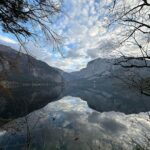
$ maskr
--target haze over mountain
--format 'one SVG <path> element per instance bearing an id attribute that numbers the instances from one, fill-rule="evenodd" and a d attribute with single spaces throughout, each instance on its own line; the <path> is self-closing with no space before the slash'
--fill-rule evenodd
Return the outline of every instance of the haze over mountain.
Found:
<path id="1" fill-rule="evenodd" d="M 75 97 L 79 97 L 84 100 L 86 100 L 89 106 L 94 109 L 101 112 L 110 111 L 116 111 L 123 112 L 128 114 L 133 113 L 137 113 L 147 111 L 150 109 L 150 104 L 149 100 L 150 90 L 148 87 L 149 81 L 150 69 L 146 68 L 125 68 L 115 64 L 121 60 L 123 60 L 123 57 L 116 59 L 105 59 L 99 58 L 88 63 L 86 68 L 82 69 L 79 71 L 70 73 L 70 76 L 65 75 L 66 84 L 65 95 L 70 95 Z M 127 63 L 125 61 L 124 65 L 128 66 L 132 64 L 137 64 L 142 65 L 143 61 L 139 60 L 134 60 Z M 150 63 L 148 61 L 148 66 Z"/>
<path id="2" fill-rule="evenodd" d="M 89 78 L 89 80 L 92 79 L 97 76 L 102 76 L 100 77 L 109 76 L 114 76 L 119 75 L 117 76 L 125 75 L 123 76 L 127 75 L 125 76 L 133 75 L 138 73 L 140 76 L 144 78 L 149 77 L 150 71 L 150 69 L 146 68 L 139 68 L 129 67 L 128 69 L 128 66 L 135 64 L 139 64 L 139 66 L 142 66 L 145 62 L 142 60 L 138 60 L 134 59 L 130 61 L 126 62 L 122 62 L 121 64 L 127 67 L 122 67 L 122 66 L 117 63 L 125 60 L 124 57 L 120 57 L 120 58 L 113 59 L 99 58 L 96 59 L 89 62 L 88 62 L 87 66 L 79 71 L 73 72 L 69 74 L 79 79 L 82 78 Z M 150 66 L 150 61 L 147 61 L 148 66 Z"/>
<path id="3" fill-rule="evenodd" d="M 63 79 L 61 75 L 56 68 L 54 68 L 39 60 L 37 60 L 31 56 L 17 51 L 13 49 L 10 47 L 4 45 L 0 45 L 0 54 L 2 57 L 1 56 L 0 72 L 1 74 L 6 72 L 7 76 L 5 74 L 6 80 L 28 82 L 34 81 L 33 82 L 37 81 L 42 82 L 56 83 L 60 83 L 63 82 Z"/>
<path id="4" fill-rule="evenodd" d="M 149 95 L 149 89 L 146 88 L 145 84 L 150 73 L 150 70 L 146 68 L 124 68 L 119 65 L 115 65 L 117 61 L 123 60 L 123 57 L 116 59 L 105 59 L 99 58 L 89 62 L 86 68 L 80 70 L 80 71 L 69 73 L 63 71 L 58 68 L 51 67 L 45 63 L 23 53 L 19 53 L 11 48 L 0 44 L 0 51 L 3 56 L 3 61 L 4 66 L 1 66 L 1 73 L 3 69 L 6 70 L 7 76 L 3 79 L 5 80 L 28 83 L 33 83 L 48 84 L 52 87 L 51 90 L 41 90 L 41 94 L 35 89 L 36 93 L 33 100 L 32 92 L 29 90 L 30 95 L 27 101 L 29 102 L 30 110 L 32 110 L 34 103 L 35 109 L 42 107 L 54 99 L 50 98 L 55 96 L 57 100 L 57 96 L 61 97 L 69 95 L 82 98 L 82 99 L 87 101 L 89 106 L 94 109 L 98 111 L 108 111 L 113 110 L 128 113 L 137 113 L 143 111 L 147 111 L 145 105 L 149 106 L 149 97 L 145 95 Z M 134 60 L 124 64 L 125 65 L 130 65 L 135 63 L 140 65 L 144 62 L 139 60 Z M 5 110 L 0 113 L 4 116 L 8 109 L 3 109 Z M 60 85 L 57 89 L 55 87 L 56 85 Z M 47 96 L 43 98 L 44 92 Z M 36 95 L 40 95 L 41 99 L 36 96 Z M 138 74 L 138 78 L 134 76 Z M 142 84 L 138 81 L 142 80 Z M 143 91 L 141 95 L 141 87 Z M 10 103 L 8 107 L 10 111 Z M 0 104 L 3 106 L 5 103 Z M 53 90 L 54 87 L 56 90 Z M 32 99 L 32 102 L 29 101 Z M 150 64 L 148 61 L 148 65 Z"/>
<path id="5" fill-rule="evenodd" d="M 31 56 L 23 53 L 21 53 L 9 47 L 4 45 L 0 45 L 0 62 L 1 60 L 0 67 L 0 75 L 1 79 L 0 84 L 0 118 L 10 118 L 10 119 L 22 116 L 24 116 L 29 113 L 37 109 L 39 109 L 43 107 L 49 103 L 50 102 L 55 100 L 59 97 L 62 92 L 62 85 L 63 81 L 64 81 L 62 76 L 59 72 L 58 69 L 54 68 L 39 60 L 37 60 Z"/>
<path id="6" fill-rule="evenodd" d="M 9 89 L 10 94 L 0 91 L 0 126 L 4 126 L 4 129 L 14 125 L 17 129 L 25 125 L 24 119 L 26 115 L 29 119 L 29 126 L 32 127 L 33 123 L 39 119 L 39 123 L 36 129 L 41 132 L 34 132 L 39 145 L 39 140 L 41 137 L 40 133 L 46 133 L 51 136 L 52 130 L 56 132 L 59 138 L 58 129 L 64 129 L 73 132 L 74 137 L 74 131 L 83 132 L 83 137 L 78 137 L 90 140 L 86 137 L 94 138 L 91 136 L 86 136 L 92 134 L 94 129 L 97 137 L 101 134 L 106 137 L 106 145 L 108 141 L 108 135 L 110 135 L 110 140 L 115 139 L 115 142 L 119 142 L 124 136 L 125 132 L 129 132 L 127 138 L 124 138 L 126 142 L 134 134 L 136 138 L 138 133 L 142 137 L 143 137 L 141 133 L 145 127 L 149 126 L 149 123 L 147 114 L 150 110 L 149 91 L 145 86 L 150 73 L 150 70 L 146 68 L 124 68 L 119 65 L 116 65 L 118 61 L 123 60 L 123 57 L 116 59 L 105 59 L 99 58 L 89 62 L 86 68 L 82 69 L 79 71 L 68 73 L 58 68 L 54 68 L 41 61 L 37 60 L 31 56 L 21 53 L 19 53 L 11 48 L 0 44 L 0 52 L 3 61 L 0 69 L 0 73 L 6 72 L 6 76 L 2 79 L 19 83 L 31 83 L 31 85 L 24 86 L 24 84 Z M 2 130 L 0 138 L 0 145 L 5 145 L 9 138 L 10 146 L 16 138 L 19 138 L 20 132 L 19 131 L 15 138 L 9 131 L 5 132 Z M 135 63 L 140 65 L 144 62 L 135 60 L 123 65 L 130 65 Z M 133 120 L 135 120 L 136 125 L 132 126 Z M 24 127 L 20 131 L 25 134 Z M 142 94 L 140 90 L 141 86 L 143 89 Z M 148 127 L 145 132 L 149 133 Z M 141 126 L 141 119 L 143 120 L 143 124 Z M 112 135 L 117 137 L 115 138 L 111 138 Z M 123 145 L 117 143 L 119 147 Z M 141 79 L 142 85 L 139 84 Z M 135 78 L 137 74 L 139 78 Z M 42 124 L 44 128 L 40 128 Z M 34 85 L 33 83 L 40 83 Z M 55 135 L 51 137 L 54 139 Z"/>

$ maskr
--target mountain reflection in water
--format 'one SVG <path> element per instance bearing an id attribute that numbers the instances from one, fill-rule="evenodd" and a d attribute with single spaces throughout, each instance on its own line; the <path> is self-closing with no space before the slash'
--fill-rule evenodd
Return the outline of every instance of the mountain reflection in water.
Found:
<path id="1" fill-rule="evenodd" d="M 10 90 L 8 95 L 3 93 L 0 95 L 1 103 L 0 117 L 6 119 L 10 118 L 15 120 L 7 124 L 1 123 L 0 140 L 0 148 L 7 150 L 20 150 L 27 147 L 28 143 L 26 142 L 30 142 L 31 146 L 37 150 L 48 149 L 56 150 L 54 149 L 71 149 L 75 150 L 84 149 L 89 149 L 89 147 L 95 147 L 96 150 L 101 145 L 109 150 L 110 148 L 109 143 L 115 143 L 116 150 L 124 149 L 128 149 L 127 147 L 133 145 L 128 145 L 130 139 L 133 135 L 137 138 L 139 134 L 142 140 L 144 139 L 143 130 L 148 134 L 150 124 L 147 113 L 127 115 L 118 112 L 122 112 L 128 114 L 146 112 L 150 110 L 150 104 L 149 97 L 147 97 L 135 92 L 128 93 L 120 87 L 111 91 L 110 87 L 104 88 L 104 84 L 99 87 L 86 86 L 81 86 L 78 84 L 71 84 L 64 87 L 63 85 L 52 87 L 45 86 L 39 87 L 21 87 Z M 122 139 L 125 139 L 125 144 L 122 146 Z M 88 105 L 92 108 L 96 110 L 89 109 Z M 98 145 L 92 143 L 97 141 Z M 104 113 L 99 113 L 98 111 L 102 112 Z M 134 120 L 134 126 L 132 125 Z M 29 133 L 31 137 L 28 137 Z M 141 118 L 143 122 L 142 124 Z"/>
<path id="2" fill-rule="evenodd" d="M 147 96 L 142 94 L 137 90 L 133 89 L 129 89 L 129 87 L 125 85 L 122 85 L 122 83 L 115 81 L 107 79 L 103 80 L 104 79 L 100 80 L 99 78 L 99 83 L 93 82 L 95 83 L 92 83 L 88 81 L 81 83 L 81 81 L 74 84 L 68 84 L 63 92 L 65 96 L 68 96 L 79 97 L 84 100 L 88 102 L 89 107 L 100 112 L 107 112 L 111 111 L 122 112 L 126 114 L 133 114 L 142 112 L 146 112 L 150 111 L 150 96 Z"/>
<path id="3" fill-rule="evenodd" d="M 51 87 L 47 86 L 37 87 L 21 87 L 15 88 L 11 90 L 7 94 L 1 93 L 0 97 L 1 101 L 0 106 L 1 104 L 0 116 L 1 118 L 5 118 L 6 119 L 11 118 L 11 119 L 20 117 L 24 116 L 33 111 L 41 108 L 53 101 L 60 99 L 65 96 L 70 96 L 79 97 L 87 102 L 89 106 L 90 107 L 100 112 L 106 112 L 113 111 L 122 112 L 128 114 L 144 112 L 146 112 L 150 110 L 150 102 L 149 97 L 141 94 L 136 91 L 132 91 L 130 88 L 130 94 L 128 90 L 124 91 L 121 87 L 115 88 L 113 90 L 107 85 L 106 89 L 103 84 L 100 87 L 94 88 L 89 87 L 85 85 L 86 86 L 80 87 L 80 86 L 76 84 L 77 85 L 66 85 L 66 88 L 62 85 Z"/>
<path id="4" fill-rule="evenodd" d="M 63 89 L 62 86 L 56 86 L 52 87 L 48 86 L 44 86 L 38 87 L 40 86 L 34 87 L 35 86 L 31 86 L 27 87 L 19 87 L 11 89 L 10 90 L 9 88 L 7 93 L 0 93 L 0 97 L 1 103 L 0 102 L 1 107 L 0 114 L 0 118 L 11 119 L 25 116 L 26 115 L 35 110 L 39 109 L 43 107 L 49 103 L 58 99 L 59 99 Z"/>
<path id="5" fill-rule="evenodd" d="M 134 145 L 130 144 L 131 137 L 135 140 L 145 140 L 144 137 L 145 134 L 150 135 L 150 124 L 147 113 L 127 115 L 117 112 L 106 112 L 100 113 L 89 108 L 86 101 L 84 101 L 79 98 L 75 97 L 67 96 L 55 102 L 51 102 L 43 108 L 32 113 L 31 113 L 25 117 L 19 118 L 7 124 L 1 129 L 0 134 L 0 149 L 11 150 L 27 150 L 30 145 L 30 149 L 39 150 L 92 150 L 90 149 L 99 150 L 112 150 L 112 148 L 116 150 L 133 150 L 132 146 Z"/>

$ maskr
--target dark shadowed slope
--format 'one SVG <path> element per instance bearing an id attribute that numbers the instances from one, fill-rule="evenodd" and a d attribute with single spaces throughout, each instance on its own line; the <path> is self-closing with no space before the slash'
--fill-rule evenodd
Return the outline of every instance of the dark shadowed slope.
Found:
<path id="1" fill-rule="evenodd" d="M 20 53 L 19 53 L 11 48 L 3 45 L 0 45 L 0 54 L 1 58 L 0 69 L 0 73 L 6 73 L 5 78 L 12 81 L 28 82 L 26 81 L 42 81 L 54 83 L 59 83 L 63 82 L 63 79 L 60 73 L 55 68 L 51 67 L 44 62 L 43 62 L 32 57 L 26 54 Z"/>

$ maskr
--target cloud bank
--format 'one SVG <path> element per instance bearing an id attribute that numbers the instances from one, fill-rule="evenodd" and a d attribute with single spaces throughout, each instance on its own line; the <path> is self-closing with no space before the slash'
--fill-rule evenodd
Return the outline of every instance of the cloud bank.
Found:
<path id="1" fill-rule="evenodd" d="M 120 39 L 120 35 L 122 28 L 118 26 L 114 26 L 108 29 L 108 25 L 110 22 L 109 15 L 109 7 L 113 0 L 64 0 L 62 13 L 56 19 L 55 23 L 53 27 L 56 31 L 56 32 L 64 37 L 64 43 L 61 47 L 61 51 L 63 54 L 63 58 L 60 53 L 47 48 L 48 46 L 40 48 L 35 45 L 31 42 L 29 42 L 27 47 L 30 49 L 30 54 L 38 59 L 42 60 L 46 62 L 50 65 L 64 70 L 69 72 L 73 71 L 78 70 L 86 66 L 87 62 L 96 58 L 101 57 L 115 57 L 119 56 L 119 51 L 121 50 L 127 54 L 131 54 L 131 50 L 127 51 L 125 46 L 120 49 L 118 44 L 117 39 Z M 0 35 L 0 40 L 6 42 L 10 45 L 15 45 L 16 41 L 13 40 L 2 35 Z M 133 55 L 136 51 L 132 51 Z"/>

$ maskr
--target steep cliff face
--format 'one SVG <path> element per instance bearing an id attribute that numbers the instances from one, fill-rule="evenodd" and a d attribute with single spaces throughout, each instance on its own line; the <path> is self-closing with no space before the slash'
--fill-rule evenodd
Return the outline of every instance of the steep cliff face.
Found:
<path id="1" fill-rule="evenodd" d="M 146 68 L 138 68 L 134 67 L 128 68 L 121 67 L 120 65 L 116 65 L 119 61 L 123 60 L 123 57 L 119 57 L 121 58 L 113 59 L 105 59 L 99 58 L 89 62 L 86 68 L 82 69 L 79 71 L 71 73 L 72 77 L 78 78 L 91 78 L 95 76 L 103 77 L 110 76 L 129 76 L 131 74 L 139 74 L 139 76 L 144 77 L 149 77 L 150 75 L 150 69 Z M 126 66 L 129 66 L 133 64 L 143 65 L 144 61 L 138 60 L 132 60 L 134 61 L 124 62 L 125 67 Z M 150 61 L 147 61 L 147 62 L 150 67 Z"/>
<path id="2" fill-rule="evenodd" d="M 77 72 L 73 72 L 72 75 L 77 77 L 78 78 L 88 78 L 95 75 L 102 75 L 109 74 L 112 69 L 112 65 L 114 60 L 104 59 L 99 58 L 97 59 L 96 59 L 92 61 L 91 61 L 88 63 L 86 68 L 82 69 L 81 70 Z"/>
<path id="3" fill-rule="evenodd" d="M 63 80 L 62 76 L 56 68 L 51 67 L 45 63 L 30 56 L 26 54 L 20 53 L 19 53 L 11 48 L 3 45 L 0 45 L 0 56 L 1 60 L 0 67 L 0 72 L 1 74 L 5 72 L 8 75 L 6 76 L 5 76 L 7 80 L 20 81 L 43 81 L 59 83 L 64 81 Z"/>
<path id="4" fill-rule="evenodd" d="M 106 111 L 119 111 L 127 113 L 137 113 L 143 111 L 148 111 L 144 108 L 148 108 L 149 104 L 150 88 L 150 68 L 126 68 L 119 66 L 121 65 L 116 65 L 119 60 L 124 58 L 112 59 L 103 59 L 99 58 L 92 61 L 87 64 L 87 67 L 77 72 L 71 73 L 72 78 L 70 78 L 70 82 L 67 82 L 65 91 L 65 95 L 70 95 L 75 97 L 79 97 L 82 99 L 87 101 L 90 107 L 101 112 Z M 124 65 L 132 65 L 132 63 L 140 65 L 144 62 L 140 61 L 136 61 L 132 62 L 128 62 L 130 63 Z M 149 65 L 150 63 L 148 60 L 147 62 Z"/>

